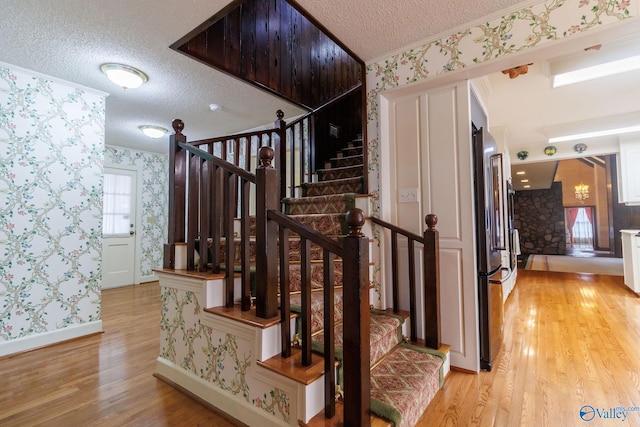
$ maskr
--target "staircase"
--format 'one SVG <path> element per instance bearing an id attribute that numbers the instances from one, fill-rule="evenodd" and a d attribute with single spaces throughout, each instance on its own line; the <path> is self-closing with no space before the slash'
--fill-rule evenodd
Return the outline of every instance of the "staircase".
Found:
<path id="1" fill-rule="evenodd" d="M 398 426 L 413 426 L 417 421 L 442 384 L 446 355 L 437 350 L 414 346 L 404 342 L 403 331 L 405 316 L 372 309 L 370 316 L 370 348 L 372 412 Z M 361 138 L 357 138 L 317 171 L 317 182 L 301 184 L 301 198 L 283 198 L 284 211 L 293 219 L 337 240 L 345 236 L 348 230 L 345 221 L 346 212 L 356 206 L 356 199 L 363 192 L 364 158 Z M 321 278 L 324 274 L 319 253 L 312 276 L 311 331 L 313 338 L 313 351 L 322 354 L 324 347 L 324 309 Z M 337 381 L 340 389 L 343 375 L 342 364 L 344 350 L 342 313 L 344 308 L 342 302 L 342 263 L 339 259 L 335 265 L 336 289 L 334 310 L 335 328 L 335 357 L 338 362 Z M 295 269 L 290 278 L 291 310 L 301 314 L 301 301 L 299 269 Z M 299 244 L 299 239 L 292 237 L 289 248 L 296 248 Z"/>
<path id="2" fill-rule="evenodd" d="M 163 291 L 163 318 L 161 332 L 161 354 L 158 360 L 157 376 L 185 389 L 243 422 L 253 425 L 325 425 L 325 403 L 329 398 L 323 380 L 329 368 L 320 356 L 313 356 L 308 365 L 302 362 L 307 340 L 303 340 L 303 349 L 293 348 L 294 357 L 282 356 L 279 335 L 289 321 L 285 319 L 261 319 L 255 308 L 242 312 L 238 305 L 229 304 L 229 279 L 236 290 L 234 295 L 242 295 L 239 275 L 243 266 L 249 264 L 255 288 L 259 226 L 254 219 L 244 221 L 234 239 L 221 239 L 212 247 L 220 253 L 214 257 L 208 250 L 205 260 L 220 260 L 223 274 L 172 269 L 173 254 L 165 255 L 165 268 L 157 271 Z M 396 310 L 372 310 L 367 314 L 369 348 L 363 348 L 368 354 L 370 411 L 395 426 L 414 426 L 441 385 L 448 370 L 447 346 L 437 349 L 426 348 L 414 342 L 415 325 L 407 313 Z M 353 335 L 345 314 L 356 307 L 343 305 L 343 272 L 347 270 L 339 257 L 331 269 L 335 291 L 333 295 L 333 327 L 329 335 L 325 329 L 324 295 L 326 280 L 323 258 L 328 252 L 312 243 L 307 252 L 301 243 L 306 240 L 291 232 L 288 238 L 288 294 L 292 313 L 290 341 L 297 341 L 309 327 L 313 352 L 321 356 L 325 350 L 325 336 L 333 336 L 334 359 L 338 393 L 352 372 L 345 370 L 345 354 L 360 353 L 360 345 L 344 338 Z M 284 211 L 290 219 L 322 233 L 337 244 L 349 230 L 345 214 L 361 203 L 367 204 L 367 196 L 362 194 L 364 170 L 362 140 L 357 138 L 317 172 L 317 181 L 300 185 L 301 198 L 283 198 Z M 311 289 L 309 315 L 304 312 L 304 289 Z M 227 262 L 227 246 L 234 241 L 233 262 Z M 234 227 L 225 220 L 224 234 L 231 237 Z M 201 211 L 199 215 L 187 214 L 188 220 L 206 217 Z M 304 270 L 304 258 L 310 259 L 309 271 Z M 190 174 L 197 177 L 200 166 L 195 166 Z M 405 338 L 413 328 L 411 343 Z M 242 259 L 243 252 L 248 253 L 248 263 Z M 227 272 L 226 265 L 235 265 Z"/>

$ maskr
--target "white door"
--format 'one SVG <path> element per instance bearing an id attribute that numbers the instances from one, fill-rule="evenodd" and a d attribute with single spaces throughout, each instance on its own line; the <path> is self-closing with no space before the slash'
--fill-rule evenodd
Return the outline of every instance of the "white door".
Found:
<path id="1" fill-rule="evenodd" d="M 105 168 L 103 190 L 103 278 L 102 289 L 131 285 L 135 283 L 135 235 L 136 175 L 135 171 Z"/>

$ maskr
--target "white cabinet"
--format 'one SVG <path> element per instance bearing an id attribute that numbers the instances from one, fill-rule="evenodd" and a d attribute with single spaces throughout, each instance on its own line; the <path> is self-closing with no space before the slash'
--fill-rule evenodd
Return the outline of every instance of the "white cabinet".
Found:
<path id="1" fill-rule="evenodd" d="M 621 230 L 624 274 L 624 281 L 626 285 L 636 293 L 640 295 L 640 230 Z"/>
<path id="2" fill-rule="evenodd" d="M 640 205 L 640 172 L 639 168 L 640 162 L 640 134 L 628 134 L 620 137 L 620 152 L 618 158 L 618 175 L 619 181 L 618 183 L 619 197 L 620 202 L 629 205 Z"/>

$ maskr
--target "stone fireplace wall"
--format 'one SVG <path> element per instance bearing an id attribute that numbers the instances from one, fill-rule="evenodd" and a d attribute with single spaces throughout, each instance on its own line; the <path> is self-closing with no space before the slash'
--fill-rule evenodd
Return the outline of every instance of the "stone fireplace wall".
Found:
<path id="1" fill-rule="evenodd" d="M 514 225 L 519 231 L 521 254 L 545 254 L 566 255 L 565 224 L 561 182 L 555 182 L 549 190 L 532 190 L 516 192 L 514 199 Z"/>

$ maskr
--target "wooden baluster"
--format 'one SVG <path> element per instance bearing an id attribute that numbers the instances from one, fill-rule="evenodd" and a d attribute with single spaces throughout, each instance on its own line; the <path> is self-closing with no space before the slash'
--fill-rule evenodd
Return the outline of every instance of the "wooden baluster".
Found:
<path id="1" fill-rule="evenodd" d="M 311 266 L 310 253 L 311 243 L 307 238 L 300 237 L 300 246 L 301 258 L 300 262 L 301 274 L 301 309 L 302 325 L 301 329 L 302 351 L 302 366 L 310 366 L 312 361 L 311 310 Z"/>
<path id="2" fill-rule="evenodd" d="M 427 227 L 424 233 L 424 239 L 425 243 L 424 252 L 424 280 L 425 284 L 424 291 L 425 321 L 425 343 L 427 347 L 438 349 L 440 346 L 440 287 L 439 274 L 439 234 L 435 227 L 438 221 L 437 216 L 433 214 L 428 214 L 425 219 Z"/>
<path id="3" fill-rule="evenodd" d="M 223 204 L 224 216 L 223 225 L 224 223 L 225 249 L 225 265 L 226 269 L 225 276 L 225 306 L 229 308 L 233 307 L 234 303 L 234 282 L 235 274 L 234 270 L 235 252 L 234 225 L 234 219 L 237 205 L 236 188 L 237 177 L 229 172 L 223 171 L 224 200 Z"/>
<path id="4" fill-rule="evenodd" d="M 414 239 L 408 238 L 408 258 L 409 290 L 410 318 L 410 340 L 413 342 L 417 341 L 417 323 L 416 300 L 416 288 L 415 243 Z"/>
<path id="5" fill-rule="evenodd" d="M 187 254 L 187 270 L 195 270 L 194 256 L 195 248 L 195 241 L 198 237 L 199 231 L 199 196 L 200 190 L 199 185 L 200 169 L 201 163 L 199 158 L 189 153 L 188 160 L 189 175 L 188 184 L 189 191 L 188 194 L 187 217 L 187 238 L 186 242 Z"/>
<path id="6" fill-rule="evenodd" d="M 290 293 L 289 256 L 289 230 L 285 227 L 280 227 L 279 237 L 280 279 L 280 293 L 281 331 L 282 357 L 287 358 L 291 356 L 291 340 Z"/>
<path id="7" fill-rule="evenodd" d="M 175 133 L 170 136 L 169 177 L 168 212 L 168 229 L 167 244 L 164 245 L 163 260 L 163 267 L 171 269 L 175 268 L 175 242 L 184 242 L 185 236 L 185 218 L 184 214 L 185 208 L 186 180 L 186 152 L 179 147 L 179 143 L 186 143 L 186 136 L 181 133 L 184 128 L 184 124 L 180 119 L 176 119 L 171 123 Z"/>
<path id="8" fill-rule="evenodd" d="M 241 266 L 242 284 L 241 307 L 242 311 L 249 311 L 251 307 L 251 282 L 250 261 L 249 216 L 250 190 L 250 182 L 241 178 L 241 228 L 240 232 L 241 236 Z"/>
<path id="9" fill-rule="evenodd" d="M 222 194 L 222 169 L 217 166 L 213 165 L 211 173 L 211 186 L 213 194 L 211 198 L 212 204 L 211 227 L 210 227 L 212 238 L 212 270 L 215 274 L 220 273 L 221 255 L 221 238 L 222 230 L 221 226 L 222 220 L 222 205 L 223 201 Z"/>
<path id="10" fill-rule="evenodd" d="M 276 221 L 269 221 L 267 217 L 267 210 L 279 210 L 280 200 L 278 196 L 278 173 L 272 166 L 275 151 L 270 147 L 262 147 L 259 152 L 260 164 L 256 171 L 256 300 L 256 315 L 261 318 L 270 318 L 276 316 L 278 312 L 277 301 L 278 282 L 277 277 L 277 250 L 278 227 Z"/>
<path id="11" fill-rule="evenodd" d="M 369 279 L 368 275 L 369 263 L 368 239 L 361 231 L 364 221 L 364 213 L 359 208 L 354 208 L 347 213 L 346 220 L 350 230 L 348 234 L 343 240 L 343 307 L 348 308 L 343 310 L 344 324 L 349 326 L 344 329 L 344 392 L 345 396 L 344 409 L 344 426 L 370 426 L 370 319 L 369 296 Z"/>
<path id="12" fill-rule="evenodd" d="M 200 175 L 199 179 L 201 184 L 200 199 L 200 213 L 199 217 L 200 221 L 200 235 L 199 254 L 200 258 L 198 270 L 202 272 L 207 270 L 209 259 L 209 249 L 208 240 L 211 234 L 210 225 L 211 212 L 210 207 L 210 202 L 211 192 L 209 175 L 210 175 L 211 164 L 207 161 L 200 159 Z"/>
<path id="13" fill-rule="evenodd" d="M 324 286 L 324 372 L 325 383 L 324 385 L 325 395 L 325 418 L 332 418 L 335 414 L 335 387 L 336 383 L 335 372 L 335 349 L 334 336 L 335 324 L 334 315 L 335 299 L 334 295 L 335 275 L 335 268 L 334 255 L 330 252 L 324 249 L 323 256 Z"/>
<path id="14" fill-rule="evenodd" d="M 287 164 L 286 153 L 287 149 L 286 144 L 286 122 L 283 120 L 284 114 L 282 110 L 277 110 L 277 119 L 274 123 L 274 127 L 276 130 L 276 137 L 274 142 L 273 140 L 273 148 L 275 151 L 276 164 L 279 177 L 279 184 L 277 196 L 278 201 L 287 196 L 286 188 L 287 186 Z"/>
<path id="15" fill-rule="evenodd" d="M 399 275 L 398 252 L 398 233 L 395 231 L 391 231 L 391 236 L 392 276 L 392 304 L 394 313 L 398 313 L 400 309 L 399 308 Z"/>
<path id="16" fill-rule="evenodd" d="M 316 160 L 315 147 L 315 115 L 313 115 L 307 119 L 308 123 L 307 129 L 308 141 L 307 139 L 308 148 L 309 174 L 309 179 L 308 183 L 312 181 L 311 177 L 316 169 L 315 164 Z"/>

